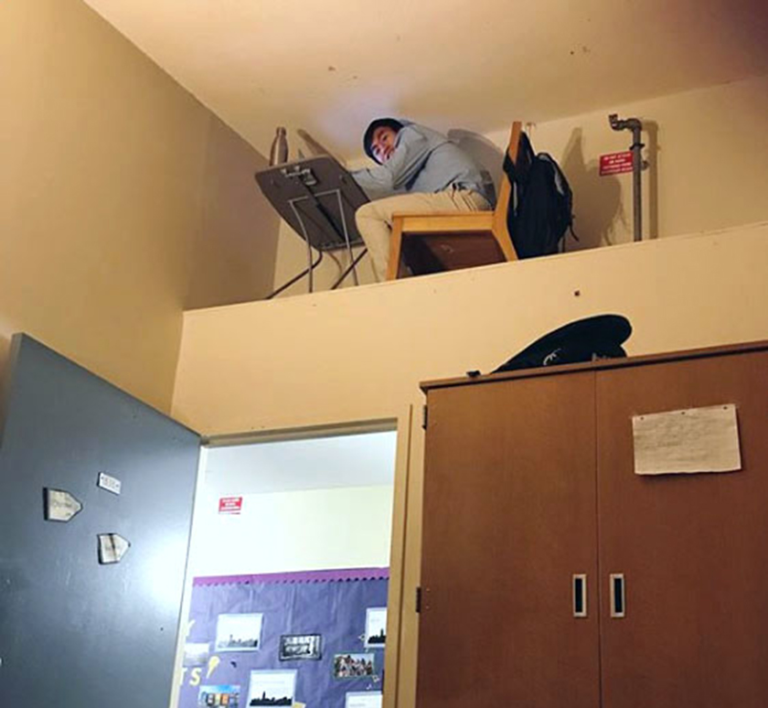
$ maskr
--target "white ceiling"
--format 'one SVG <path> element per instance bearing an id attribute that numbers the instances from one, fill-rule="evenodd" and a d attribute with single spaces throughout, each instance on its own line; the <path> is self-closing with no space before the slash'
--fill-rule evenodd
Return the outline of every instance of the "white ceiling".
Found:
<path id="1" fill-rule="evenodd" d="M 768 73 L 768 2 L 762 0 L 431 0 L 157 0 L 85 0 L 90 5 L 260 151 L 267 151 L 277 125 L 303 129 L 346 158 L 360 153 L 360 135 L 370 119 L 382 115 L 405 116 L 441 129 L 460 128 L 483 133 L 507 127 L 514 118 L 535 122 L 616 106 L 632 101 Z"/>
<path id="2" fill-rule="evenodd" d="M 213 448 L 208 449 L 205 473 L 205 490 L 212 495 L 237 495 L 365 486 L 392 485 L 394 477 L 396 432 L 380 432 L 300 440 L 270 442 Z"/>

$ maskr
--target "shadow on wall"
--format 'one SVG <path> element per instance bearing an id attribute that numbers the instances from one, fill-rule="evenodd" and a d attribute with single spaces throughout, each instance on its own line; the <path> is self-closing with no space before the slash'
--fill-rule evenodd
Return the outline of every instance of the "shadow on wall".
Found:
<path id="1" fill-rule="evenodd" d="M 648 188 L 647 202 L 649 206 L 648 213 L 648 226 L 644 230 L 643 236 L 652 239 L 659 239 L 658 222 L 658 157 L 660 150 L 658 143 L 658 125 L 655 121 L 643 120 L 643 129 L 647 136 L 647 143 L 643 158 L 648 161 L 648 178 L 647 182 Z"/>
<path id="2" fill-rule="evenodd" d="M 561 167 L 573 191 L 574 230 L 580 241 L 575 241 L 569 234 L 567 237 L 566 250 L 580 250 L 618 243 L 617 226 L 621 225 L 624 231 L 631 228 L 624 210 L 621 196 L 622 190 L 619 180 L 614 176 L 599 176 L 599 160 L 591 160 L 587 164 L 584 159 L 582 129 L 577 127 L 572 133 L 565 149 Z"/>
<path id="3" fill-rule="evenodd" d="M 494 195 L 498 195 L 498 188 L 501 180 L 504 152 L 496 145 L 484 136 L 462 129 L 450 129 L 446 136 L 475 160 L 483 170 L 486 181 L 489 186 L 492 182 Z"/>

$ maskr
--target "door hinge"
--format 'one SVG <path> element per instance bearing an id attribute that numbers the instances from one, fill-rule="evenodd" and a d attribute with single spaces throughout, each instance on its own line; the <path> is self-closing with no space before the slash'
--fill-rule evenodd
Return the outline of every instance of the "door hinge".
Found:
<path id="1" fill-rule="evenodd" d="M 426 404 L 424 404 L 422 410 L 422 427 L 425 431 L 427 429 L 428 419 L 428 408 Z"/>
<path id="2" fill-rule="evenodd" d="M 422 590 L 421 586 L 416 586 L 416 600 L 415 609 L 416 613 L 421 613 L 422 599 Z"/>

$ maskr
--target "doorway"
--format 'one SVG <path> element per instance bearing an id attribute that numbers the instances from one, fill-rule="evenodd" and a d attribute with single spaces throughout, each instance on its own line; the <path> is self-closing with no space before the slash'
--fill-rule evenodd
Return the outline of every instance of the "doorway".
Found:
<path id="1" fill-rule="evenodd" d="M 333 708 L 378 708 L 382 703 L 397 434 L 394 423 L 372 431 L 314 431 L 246 440 L 212 441 L 203 453 L 189 561 L 184 640 L 178 708 L 225 705 L 321 705 Z"/>

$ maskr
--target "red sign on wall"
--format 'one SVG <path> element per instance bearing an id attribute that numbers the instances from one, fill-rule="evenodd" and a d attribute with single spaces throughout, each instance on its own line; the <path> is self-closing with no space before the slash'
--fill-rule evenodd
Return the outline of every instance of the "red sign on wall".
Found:
<path id="1" fill-rule="evenodd" d="M 243 496 L 237 497 L 223 497 L 219 499 L 219 514 L 240 514 L 242 510 Z"/>
<path id="2" fill-rule="evenodd" d="M 600 157 L 599 172 L 600 176 L 604 176 L 630 172 L 632 171 L 633 160 L 631 151 L 620 152 L 602 155 Z"/>

